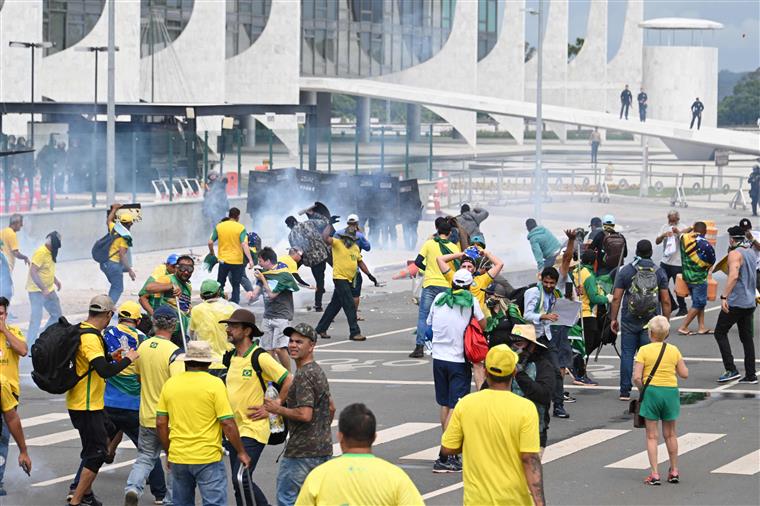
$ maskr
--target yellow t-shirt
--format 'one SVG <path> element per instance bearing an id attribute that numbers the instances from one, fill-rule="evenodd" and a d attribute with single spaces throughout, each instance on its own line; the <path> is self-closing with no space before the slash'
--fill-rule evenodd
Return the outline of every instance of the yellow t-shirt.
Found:
<path id="1" fill-rule="evenodd" d="M 220 461 L 223 454 L 221 441 L 222 437 L 221 420 L 233 418 L 232 410 L 222 380 L 204 371 L 187 371 L 167 380 L 162 390 L 156 409 L 156 414 L 168 416 L 170 428 L 169 435 L 170 443 L 168 459 L 171 463 L 182 464 L 206 464 Z"/>
<path id="2" fill-rule="evenodd" d="M 354 242 L 349 249 L 346 247 L 342 240 L 336 237 L 332 241 L 333 267 L 333 279 L 340 280 L 353 281 L 357 271 L 358 262 L 362 259 L 358 245 Z"/>
<path id="3" fill-rule="evenodd" d="M 150 276 L 154 278 L 154 280 L 167 276 L 169 276 L 169 274 L 166 268 L 166 264 L 161 264 L 157 265 L 152 272 Z"/>
<path id="4" fill-rule="evenodd" d="M 84 376 L 73 388 L 66 392 L 66 402 L 68 410 L 91 411 L 104 409 L 105 380 L 94 370 L 88 371 L 91 361 L 99 357 L 105 357 L 105 347 L 101 333 L 93 326 L 86 322 L 79 323 L 80 329 L 92 329 L 95 333 L 89 332 L 81 335 L 81 342 L 75 358 L 76 375 Z"/>
<path id="5" fill-rule="evenodd" d="M 486 290 L 494 280 L 487 272 L 486 273 L 474 276 L 472 285 L 471 285 L 469 290 L 478 302 L 485 317 L 487 318 L 491 316 L 490 310 L 486 307 Z M 443 273 L 444 278 L 448 281 L 449 285 L 453 282 L 454 271 L 450 269 Z"/>
<path id="6" fill-rule="evenodd" d="M 464 492 L 464 505 L 478 505 L 493 504 L 533 506 L 533 502 L 526 480 L 520 453 L 538 453 L 540 449 L 538 413 L 533 402 L 506 391 L 487 389 L 463 397 L 457 404 L 453 412 L 447 429 L 441 439 L 442 446 L 452 449 L 462 448 Z"/>
<path id="7" fill-rule="evenodd" d="M 54 286 L 56 264 L 53 260 L 51 251 L 43 244 L 33 254 L 30 263 L 38 267 L 38 276 L 45 287 L 49 290 L 54 290 Z M 26 290 L 29 292 L 41 292 L 41 290 L 31 277 L 31 266 L 28 276 Z"/>
<path id="8" fill-rule="evenodd" d="M 299 506 L 328 505 L 416 506 L 425 504 L 422 497 L 409 476 L 400 468 L 371 454 L 344 454 L 318 466 L 311 471 L 303 484 L 295 504 Z"/>
<path id="9" fill-rule="evenodd" d="M 220 262 L 237 265 L 244 263 L 244 254 L 241 243 L 247 240 L 245 227 L 237 221 L 229 219 L 216 225 L 211 237 L 211 240 L 218 242 L 218 250 L 217 257 Z"/>
<path id="10" fill-rule="evenodd" d="M 668 344 L 661 361 L 650 384 L 651 386 L 678 387 L 676 370 L 677 362 L 683 358 L 680 351 L 675 345 Z M 642 382 L 645 383 L 659 355 L 661 348 L 664 343 L 652 342 L 652 343 L 642 346 L 635 357 L 635 361 L 644 364 L 644 369 L 642 378 Z"/>
<path id="11" fill-rule="evenodd" d="M 185 371 L 184 362 L 174 360 L 180 351 L 176 345 L 167 339 L 159 337 L 152 337 L 142 342 L 137 350 L 140 356 L 135 365 L 135 373 L 140 376 L 141 386 L 139 421 L 140 425 L 149 428 L 155 428 L 155 412 L 162 388 L 169 378 L 180 374 Z"/>
<path id="12" fill-rule="evenodd" d="M 120 248 L 128 249 L 128 245 L 126 240 L 122 237 L 117 235 L 116 239 L 112 243 L 109 249 L 109 261 L 120 262 L 119 253 Z M 111 233 L 114 227 L 114 223 L 109 223 L 108 228 Z"/>
<path id="13" fill-rule="evenodd" d="M 12 390 L 10 385 L 4 382 L 0 384 L 0 411 L 5 412 L 9 411 L 15 408 L 18 404 L 18 396 Z"/>
<path id="14" fill-rule="evenodd" d="M 205 301 L 193 307 L 192 316 L 190 321 L 189 330 L 195 338 L 209 342 L 213 352 L 220 360 L 226 351 L 230 350 L 234 347 L 227 341 L 226 325 L 218 323 L 220 321 L 229 318 L 236 308 L 233 304 L 223 299 L 218 299 L 211 302 Z M 211 368 L 224 368 L 220 363 L 212 363 Z"/>
<path id="15" fill-rule="evenodd" d="M 298 273 L 298 266 L 295 260 L 289 255 L 283 255 L 278 257 L 278 262 L 284 263 L 287 267 L 289 273 L 294 274 Z"/>
<path id="16" fill-rule="evenodd" d="M 438 243 L 433 239 L 429 239 L 423 245 L 419 253 L 424 258 L 425 270 L 424 272 L 423 287 L 436 286 L 445 287 L 449 287 L 450 283 L 446 279 L 438 267 L 436 259 L 443 254 Z M 451 253 L 457 253 L 461 251 L 459 245 L 454 243 L 448 243 L 447 246 Z M 452 263 L 449 263 L 450 269 L 454 267 Z"/>
<path id="17" fill-rule="evenodd" d="M 2 252 L 5 256 L 8 262 L 10 271 L 13 271 L 15 264 L 15 257 L 12 252 L 19 249 L 19 245 L 16 233 L 10 226 L 0 230 L 0 242 L 2 242 Z"/>
<path id="18" fill-rule="evenodd" d="M 12 392 L 18 396 L 20 395 L 19 378 L 19 355 L 9 346 L 7 338 L 0 333 L 0 383 L 8 384 Z M 7 325 L 7 329 L 17 338 L 26 343 L 26 338 L 19 328 L 11 325 Z"/>
<path id="19" fill-rule="evenodd" d="M 248 416 L 248 408 L 252 406 L 259 406 L 263 404 L 264 395 L 260 383 L 251 363 L 251 354 L 256 347 L 254 344 L 242 357 L 236 354 L 232 356 L 226 379 L 227 390 L 237 426 L 241 437 L 250 437 L 266 445 L 270 434 L 268 419 L 253 421 Z M 262 375 L 265 385 L 270 381 L 281 384 L 288 374 L 286 369 L 268 353 L 261 353 L 259 357 L 259 364 L 262 370 Z"/>

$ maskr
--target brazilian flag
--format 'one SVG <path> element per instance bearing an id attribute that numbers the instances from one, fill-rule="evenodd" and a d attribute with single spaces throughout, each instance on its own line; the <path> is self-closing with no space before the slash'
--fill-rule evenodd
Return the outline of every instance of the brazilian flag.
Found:
<path id="1" fill-rule="evenodd" d="M 293 276 L 289 271 L 288 267 L 284 262 L 279 262 L 270 270 L 264 271 L 262 274 L 268 282 L 273 293 L 279 293 L 285 291 L 295 292 L 300 290 Z"/>

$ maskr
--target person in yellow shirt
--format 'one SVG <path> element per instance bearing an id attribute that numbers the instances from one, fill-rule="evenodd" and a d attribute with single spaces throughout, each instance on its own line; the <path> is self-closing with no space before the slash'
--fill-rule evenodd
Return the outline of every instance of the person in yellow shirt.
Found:
<path id="1" fill-rule="evenodd" d="M 422 358 L 424 354 L 425 334 L 427 330 L 426 320 L 435 297 L 449 288 L 450 284 L 442 274 L 436 261 L 439 256 L 460 252 L 461 250 L 458 244 L 451 242 L 449 239 L 453 226 L 450 218 L 439 217 L 435 219 L 436 235 L 424 243 L 414 262 L 417 267 L 424 272 L 423 286 L 419 299 L 419 309 L 415 347 L 408 357 L 415 358 Z M 451 267 L 455 270 L 460 266 L 456 260 Z"/>
<path id="2" fill-rule="evenodd" d="M 264 407 L 264 395 L 267 382 L 280 385 L 280 400 L 284 404 L 293 379 L 284 367 L 275 358 L 253 342 L 254 338 L 262 337 L 263 333 L 257 326 L 254 313 L 243 309 L 237 309 L 230 317 L 220 322 L 226 324 L 227 338 L 235 348 L 224 357 L 223 362 L 228 368 L 226 380 L 227 391 L 236 423 L 239 429 L 243 448 L 250 457 L 250 469 L 251 473 L 255 470 L 258 460 L 270 437 L 269 414 Z M 253 497 L 256 504 L 269 504 L 264 494 L 258 486 L 250 480 L 247 472 L 243 479 L 243 491 L 240 491 L 237 482 L 232 480 L 237 506 L 244 506 L 248 501 L 244 501 L 242 494 L 248 498 Z M 239 468 L 237 454 L 239 449 L 229 446 L 231 473 L 236 476 Z"/>
<path id="3" fill-rule="evenodd" d="M 650 463 L 650 473 L 644 481 L 647 485 L 661 485 L 658 469 L 658 444 L 659 440 L 658 421 L 662 421 L 662 431 L 669 457 L 670 465 L 667 479 L 668 483 L 678 483 L 680 479 L 678 468 L 678 443 L 676 431 L 676 421 L 680 413 L 680 398 L 677 377 L 688 379 L 688 370 L 679 349 L 674 345 L 665 343 L 670 331 L 670 322 L 663 316 L 659 315 L 652 318 L 647 325 L 651 342 L 641 347 L 635 358 L 633 374 L 633 382 L 639 389 L 639 414 L 645 418 L 647 455 Z"/>
<path id="4" fill-rule="evenodd" d="M 10 217 L 8 226 L 0 231 L 0 243 L 2 243 L 2 252 L 6 257 L 11 273 L 15 265 L 15 259 L 19 259 L 24 261 L 27 266 L 30 262 L 30 258 L 21 253 L 19 249 L 19 244 L 17 234 L 23 227 L 23 216 L 19 214 L 14 214 Z"/>
<path id="5" fill-rule="evenodd" d="M 114 304 L 107 295 L 99 295 L 90 300 L 87 320 L 79 324 L 80 344 L 75 357 L 76 374 L 83 377 L 73 388 L 66 392 L 66 402 L 72 424 L 79 433 L 82 445 L 81 453 L 83 468 L 79 482 L 71 497 L 69 504 L 76 506 L 81 503 L 89 504 L 93 502 L 92 486 L 108 452 L 108 434 L 106 430 L 106 417 L 104 409 L 105 379 L 115 376 L 134 362 L 139 356 L 137 352 L 131 349 L 122 354 L 112 355 L 108 359 L 116 359 L 116 362 L 107 362 L 102 334 L 114 314 Z"/>
<path id="6" fill-rule="evenodd" d="M 297 248 L 291 247 L 288 251 L 288 255 L 284 255 L 278 256 L 278 262 L 281 262 L 288 266 L 288 271 L 292 274 L 297 283 L 301 286 L 307 288 L 313 288 L 311 285 L 301 278 L 298 272 L 301 265 L 302 257 L 303 254 L 301 250 Z"/>
<path id="7" fill-rule="evenodd" d="M 186 371 L 167 380 L 161 392 L 156 408 L 156 428 L 163 447 L 168 454 L 173 480 L 173 503 L 180 505 L 194 505 L 196 485 L 200 490 L 203 504 L 227 505 L 227 487 L 225 467 L 223 461 L 222 432 L 236 452 L 237 460 L 248 469 L 251 464 L 251 459 L 243 447 L 223 381 L 207 373 L 209 366 L 214 360 L 209 343 L 204 341 L 189 341 L 186 352 L 178 355 L 178 360 L 184 361 Z"/>
<path id="8" fill-rule="evenodd" d="M 4 382 L 0 384 L 0 410 L 2 413 L 3 432 L 7 431 L 9 436 L 4 438 L 5 450 L 3 456 L 3 461 L 0 465 L 0 496 L 6 495 L 1 479 L 6 465 L 7 449 L 9 437 L 12 436 L 19 449 L 18 463 L 28 474 L 31 470 L 32 462 L 28 454 L 23 430 L 20 417 L 17 412 L 18 398 L 12 393 L 10 384 Z"/>
<path id="9" fill-rule="evenodd" d="M 123 278 L 124 271 L 128 273 L 131 280 L 135 282 L 136 274 L 132 268 L 130 248 L 132 247 L 132 238 L 130 230 L 134 222 L 134 215 L 127 210 L 123 211 L 117 219 L 117 211 L 121 208 L 121 204 L 113 204 L 107 218 L 108 231 L 115 236 L 109 249 L 108 260 L 100 264 L 100 268 L 110 284 L 108 295 L 116 305 L 124 289 Z"/>
<path id="10" fill-rule="evenodd" d="M 234 207 L 229 210 L 228 217 L 216 225 L 208 242 L 209 253 L 218 259 L 219 264 L 217 279 L 223 290 L 228 276 L 232 287 L 230 300 L 237 304 L 240 300 L 240 285 L 241 279 L 245 272 L 244 260 L 247 259 L 249 269 L 252 269 L 254 264 L 248 243 L 248 239 L 245 227 L 239 222 L 240 216 L 240 210 Z M 214 242 L 218 242 L 218 255 L 214 254 Z"/>
<path id="11" fill-rule="evenodd" d="M 56 230 L 46 236 L 45 243 L 36 250 L 32 256 L 26 287 L 31 307 L 27 339 L 30 347 L 36 340 L 40 329 L 43 308 L 48 312 L 49 318 L 43 330 L 57 321 L 62 314 L 60 303 L 56 290 L 60 291 L 62 287 L 61 282 L 55 277 L 57 255 L 61 245 L 61 236 Z"/>
<path id="12" fill-rule="evenodd" d="M 349 405 L 340 412 L 338 427 L 338 440 L 343 454 L 314 468 L 307 477 L 296 500 L 296 506 L 315 506 L 343 504 L 348 505 L 398 506 L 422 506 L 424 502 L 419 492 L 410 478 L 402 469 L 372 454 L 372 446 L 376 437 L 376 420 L 374 414 L 364 404 L 357 403 Z"/>
<path id="13" fill-rule="evenodd" d="M 224 299 L 221 292 L 221 286 L 216 280 L 206 279 L 201 283 L 200 294 L 202 302 L 194 307 L 188 330 L 191 338 L 208 341 L 216 357 L 221 359 L 228 350 L 232 349 L 232 345 L 228 342 L 226 328 L 220 321 L 230 317 L 235 310 L 237 306 Z M 209 367 L 212 373 L 225 370 L 220 364 L 214 363 Z"/>
<path id="14" fill-rule="evenodd" d="M 147 292 L 147 286 L 159 279 L 165 279 L 175 274 L 179 255 L 175 253 L 171 253 L 167 258 L 165 262 L 156 266 L 144 284 L 139 293 L 139 301 L 141 306 L 150 316 L 156 308 L 160 306 L 163 298 L 163 293 Z"/>
<path id="15" fill-rule="evenodd" d="M 538 414 L 534 403 L 511 392 L 511 386 L 518 363 L 518 356 L 505 343 L 489 349 L 486 359 L 486 369 L 489 388 L 466 396 L 459 401 L 454 409 L 447 428 L 441 439 L 441 453 L 445 455 L 457 455 L 461 453 L 463 457 L 464 506 L 497 505 L 545 506 L 540 449 Z"/>
<path id="16" fill-rule="evenodd" d="M 499 275 L 504 265 L 502 261 L 490 252 L 484 249 L 480 249 L 477 256 L 473 256 L 475 251 L 454 253 L 447 255 L 439 256 L 436 261 L 441 272 L 450 284 L 453 279 L 454 271 L 450 269 L 450 264 L 455 260 L 460 261 L 460 267 L 469 271 L 473 277 L 473 283 L 470 287 L 470 291 L 479 303 L 482 311 L 487 318 L 491 316 L 490 311 L 486 305 L 486 289 L 492 284 L 494 279 Z"/>

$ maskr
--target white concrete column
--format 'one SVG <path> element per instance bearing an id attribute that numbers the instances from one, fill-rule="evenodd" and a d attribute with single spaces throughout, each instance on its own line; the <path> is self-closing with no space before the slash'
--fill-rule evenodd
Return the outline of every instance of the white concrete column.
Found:
<path id="1" fill-rule="evenodd" d="M 366 97 L 356 97 L 356 134 L 358 137 L 360 143 L 370 143 L 370 117 L 371 113 L 370 106 L 370 99 Z"/>

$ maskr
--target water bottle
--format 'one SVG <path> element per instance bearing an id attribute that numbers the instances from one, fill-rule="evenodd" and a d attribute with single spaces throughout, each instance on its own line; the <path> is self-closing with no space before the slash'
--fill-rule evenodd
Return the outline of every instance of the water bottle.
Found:
<path id="1" fill-rule="evenodd" d="M 120 345 L 121 350 L 125 353 L 130 349 L 129 345 L 129 341 L 127 336 L 122 335 L 119 339 Z"/>
<path id="2" fill-rule="evenodd" d="M 276 414 L 269 414 L 270 433 L 282 433 L 285 429 L 284 422 L 281 416 Z M 279 394 L 277 390 L 274 386 L 272 382 L 269 382 L 265 394 L 265 398 L 270 399 L 275 399 L 279 398 Z"/>

